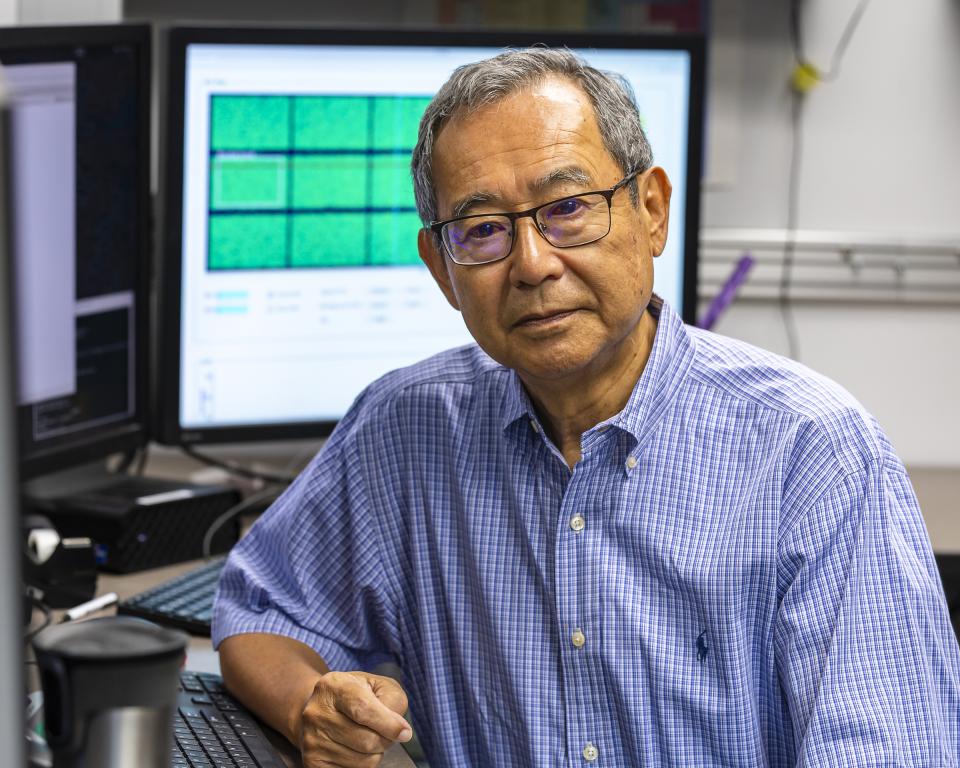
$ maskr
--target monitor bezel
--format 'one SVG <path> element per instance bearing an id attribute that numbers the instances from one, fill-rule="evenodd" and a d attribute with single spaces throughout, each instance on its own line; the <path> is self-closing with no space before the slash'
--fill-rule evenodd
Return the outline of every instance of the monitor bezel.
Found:
<path id="1" fill-rule="evenodd" d="M 137 108 L 141 116 L 137 152 L 142 173 L 136 185 L 139 233 L 139 267 L 134 286 L 135 301 L 134 332 L 135 345 L 134 386 L 135 407 L 132 421 L 112 428 L 99 427 L 95 432 L 52 447 L 25 452 L 21 446 L 20 472 L 22 480 L 87 464 L 115 453 L 133 450 L 144 446 L 148 440 L 150 331 L 150 273 L 152 266 L 151 227 L 150 164 L 152 62 L 152 28 L 145 24 L 0 27 L 0 50 L 6 51 L 67 48 L 76 46 L 129 45 L 137 50 L 138 74 Z"/>
<path id="2" fill-rule="evenodd" d="M 200 427 L 182 427 L 180 421 L 182 230 L 185 69 L 187 48 L 193 44 L 450 46 L 455 47 L 482 46 L 500 48 L 540 44 L 577 49 L 596 48 L 638 48 L 652 50 L 683 50 L 690 55 L 689 127 L 686 183 L 683 306 L 684 321 L 694 323 L 696 308 L 705 71 L 705 38 L 698 34 L 635 35 L 579 32 L 396 30 L 316 28 L 188 26 L 168 28 L 165 35 L 166 81 L 163 93 L 164 118 L 161 129 L 161 171 L 164 231 L 158 270 L 159 301 L 157 392 L 154 410 L 157 416 L 152 435 L 161 443 L 177 445 L 318 438 L 330 434 L 337 421 L 319 421 Z"/>

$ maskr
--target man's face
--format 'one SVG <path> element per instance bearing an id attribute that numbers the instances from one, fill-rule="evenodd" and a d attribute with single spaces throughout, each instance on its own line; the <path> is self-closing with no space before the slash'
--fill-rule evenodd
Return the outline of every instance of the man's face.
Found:
<path id="1" fill-rule="evenodd" d="M 652 258 L 660 253 L 666 240 L 670 186 L 661 168 L 639 175 L 640 205 L 634 207 L 627 187 L 616 192 L 612 201 L 610 234 L 593 244 L 557 249 L 541 237 L 530 217 L 518 221 L 512 253 L 502 261 L 476 266 L 460 266 L 451 261 L 430 233 L 420 232 L 419 252 L 451 304 L 460 311 L 476 342 L 495 360 L 518 371 L 525 380 L 575 381 L 583 374 L 591 375 L 614 369 L 639 333 L 638 325 L 650 299 L 653 277 Z M 433 176 L 440 220 L 468 214 L 524 210 L 560 197 L 614 186 L 625 174 L 604 146 L 589 98 L 574 84 L 564 79 L 551 78 L 479 110 L 454 116 L 439 133 L 433 155 Z"/>

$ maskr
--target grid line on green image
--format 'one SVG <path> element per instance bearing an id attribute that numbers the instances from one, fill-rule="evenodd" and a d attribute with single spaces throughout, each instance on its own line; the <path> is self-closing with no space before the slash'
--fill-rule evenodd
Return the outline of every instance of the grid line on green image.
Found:
<path id="1" fill-rule="evenodd" d="M 211 96 L 210 144 L 209 269 L 252 269 L 417 264 L 416 233 L 419 227 L 409 169 L 409 156 L 416 141 L 419 121 L 431 97 L 420 96 L 340 95 L 275 95 L 217 94 Z M 237 229 L 261 217 L 269 217 L 271 223 L 257 228 L 245 247 Z M 262 237 L 265 231 L 276 233 L 279 241 L 264 249 Z M 213 224 L 216 219 L 237 219 L 232 223 Z M 282 259 L 276 252 L 282 242 Z"/>

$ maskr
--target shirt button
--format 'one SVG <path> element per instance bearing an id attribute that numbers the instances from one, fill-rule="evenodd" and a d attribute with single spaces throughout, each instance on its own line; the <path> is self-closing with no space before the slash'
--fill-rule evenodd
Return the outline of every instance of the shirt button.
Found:
<path id="1" fill-rule="evenodd" d="M 572 516 L 569 522 L 570 527 L 573 531 L 578 533 L 582 531 L 585 527 L 585 519 L 579 513 Z"/>
<path id="2" fill-rule="evenodd" d="M 586 640 L 585 636 L 578 627 L 573 633 L 571 639 L 573 645 L 578 649 L 582 648 L 584 645 Z"/>
<path id="3" fill-rule="evenodd" d="M 533 420 L 531 418 L 530 423 L 532 429 L 535 433 L 539 433 L 539 427 L 537 423 Z"/>
<path id="4" fill-rule="evenodd" d="M 596 761 L 599 755 L 598 750 L 594 744 L 588 742 L 584 748 L 582 753 L 584 759 L 588 762 L 592 762 Z"/>
<path id="5" fill-rule="evenodd" d="M 626 466 L 629 471 L 636 467 L 637 463 L 637 459 L 633 456 L 629 456 L 626 461 Z"/>

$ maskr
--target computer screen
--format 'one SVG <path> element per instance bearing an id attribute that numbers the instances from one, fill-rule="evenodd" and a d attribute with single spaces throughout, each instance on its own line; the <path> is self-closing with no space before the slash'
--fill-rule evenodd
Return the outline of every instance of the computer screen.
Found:
<path id="1" fill-rule="evenodd" d="M 669 37 L 346 32 L 206 28 L 172 30 L 169 40 L 166 231 L 161 300 L 163 323 L 159 438 L 172 444 L 311 436 L 327 432 L 364 387 L 383 373 L 472 340 L 458 313 L 451 309 L 418 257 L 416 238 L 421 224 L 415 208 L 409 164 L 420 118 L 429 100 L 456 67 L 513 47 L 539 43 L 568 46 L 599 68 L 623 74 L 633 86 L 655 155 L 672 180 L 671 234 L 665 253 L 655 262 L 655 290 L 691 318 L 696 272 L 703 59 L 700 39 Z"/>
<path id="2" fill-rule="evenodd" d="M 17 417 L 23 477 L 76 466 L 145 442 L 149 243 L 149 27 L 119 25 L 107 27 L 0 28 L 0 56 L 10 97 L 12 263 L 14 271 Z"/>

